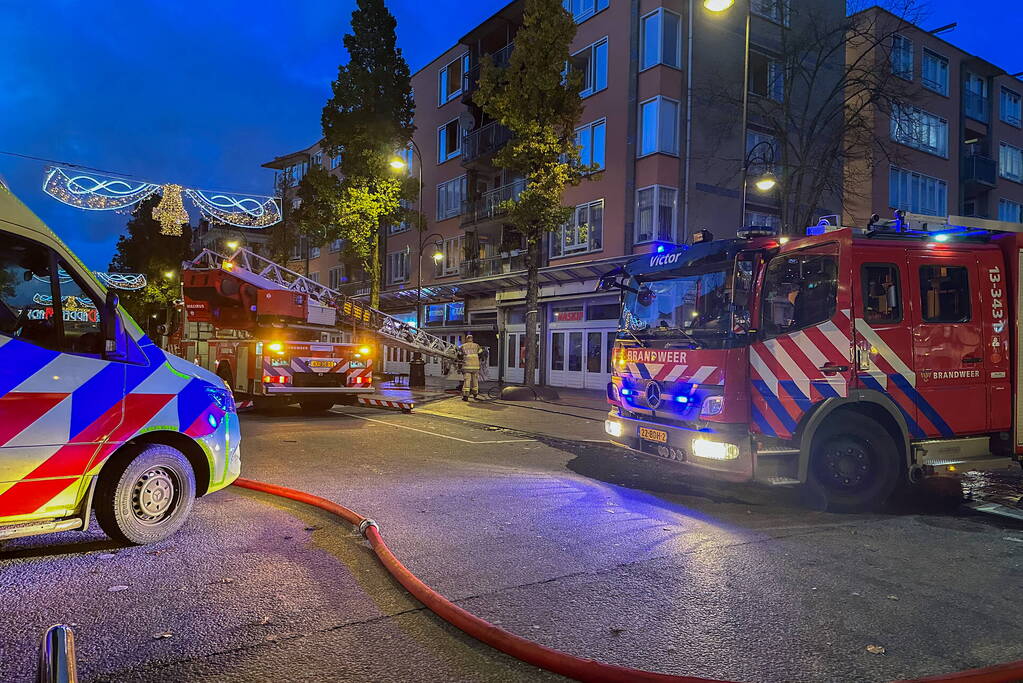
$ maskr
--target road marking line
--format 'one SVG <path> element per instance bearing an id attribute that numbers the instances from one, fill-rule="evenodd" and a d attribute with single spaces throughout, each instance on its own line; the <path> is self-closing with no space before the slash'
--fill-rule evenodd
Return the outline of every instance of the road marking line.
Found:
<path id="1" fill-rule="evenodd" d="M 475 441 L 437 433 L 403 425 L 387 422 L 380 420 L 350 413 L 338 413 L 346 416 L 385 425 L 431 435 L 434 436 L 454 440 L 465 443 L 478 444 L 493 444 L 512 443 L 535 442 L 536 439 L 491 440 Z"/>

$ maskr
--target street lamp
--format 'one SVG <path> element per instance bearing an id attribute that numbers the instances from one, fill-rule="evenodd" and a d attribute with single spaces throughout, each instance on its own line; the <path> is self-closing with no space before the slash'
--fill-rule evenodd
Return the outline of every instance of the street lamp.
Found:
<path id="1" fill-rule="evenodd" d="M 771 167 L 775 161 L 775 149 L 769 140 L 762 140 L 748 150 L 744 158 L 742 170 L 742 221 L 740 225 L 745 227 L 746 221 L 745 217 L 747 197 L 747 184 L 750 167 L 756 163 Z M 767 170 L 758 176 L 754 183 L 755 188 L 762 192 L 767 192 L 775 188 L 778 180 L 772 170 Z M 756 151 L 763 146 L 765 148 L 764 152 L 758 156 Z"/>
<path id="2" fill-rule="evenodd" d="M 239 246 L 239 242 L 236 240 L 230 240 L 232 241 L 227 241 L 225 244 L 226 247 L 232 250 L 236 250 Z"/>
<path id="3" fill-rule="evenodd" d="M 175 273 L 176 272 L 168 270 L 163 273 L 163 277 L 166 279 L 171 280 L 169 279 L 174 279 Z"/>
<path id="4" fill-rule="evenodd" d="M 418 248 L 417 275 L 416 322 L 417 331 L 421 326 L 422 265 L 422 257 L 425 246 L 426 239 L 433 236 L 443 237 L 435 233 L 424 237 L 423 213 L 422 209 L 423 193 L 423 175 L 424 167 L 422 155 L 414 140 L 409 140 L 410 146 L 413 152 L 413 156 L 418 158 L 420 169 L 418 176 L 418 190 L 417 231 L 419 235 Z M 390 168 L 397 170 L 404 170 L 410 166 L 402 159 L 396 156 L 389 161 Z M 439 250 L 432 255 L 434 262 L 440 262 L 444 256 Z"/>

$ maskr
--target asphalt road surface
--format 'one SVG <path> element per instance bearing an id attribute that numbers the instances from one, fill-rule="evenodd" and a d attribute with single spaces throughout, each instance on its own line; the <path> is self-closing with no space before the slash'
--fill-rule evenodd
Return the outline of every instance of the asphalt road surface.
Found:
<path id="1" fill-rule="evenodd" d="M 599 411 L 543 404 L 463 403 L 455 399 L 432 403 L 409 415 L 349 407 L 324 417 L 246 415 L 243 419 L 243 476 L 318 493 L 375 519 L 394 553 L 429 585 L 477 615 L 546 645 L 603 661 L 665 672 L 746 681 L 884 681 L 1023 659 L 1023 524 L 931 506 L 927 498 L 901 502 L 885 513 L 843 516 L 818 511 L 797 492 L 686 484 L 671 464 L 623 452 L 604 443 Z M 82 681 L 299 681 L 505 681 L 558 679 L 480 645 L 437 619 L 391 580 L 358 534 L 334 518 L 299 504 L 233 488 L 201 500 L 183 531 L 155 547 L 118 547 L 97 531 L 20 539 L 0 548 L 0 681 L 33 680 L 39 636 L 56 621 L 74 625 Z"/>

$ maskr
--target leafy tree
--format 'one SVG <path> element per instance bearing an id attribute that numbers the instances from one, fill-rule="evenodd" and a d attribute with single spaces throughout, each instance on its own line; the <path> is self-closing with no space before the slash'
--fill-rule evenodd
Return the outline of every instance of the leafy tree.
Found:
<path id="1" fill-rule="evenodd" d="M 276 195 L 281 203 L 281 220 L 269 228 L 269 237 L 267 244 L 268 255 L 270 259 L 280 263 L 286 263 L 291 255 L 293 246 L 299 237 L 299 229 L 296 224 L 295 217 L 291 204 L 291 178 L 288 173 L 284 172 L 278 175 L 276 186 Z"/>
<path id="2" fill-rule="evenodd" d="M 119 238 L 116 247 L 116 253 L 109 265 L 109 271 L 116 272 L 141 273 L 145 275 L 148 284 L 143 289 L 132 291 L 117 291 L 120 301 L 134 318 L 143 326 L 153 322 L 153 314 L 157 315 L 157 320 L 163 321 L 169 317 L 169 312 L 174 300 L 180 296 L 181 263 L 190 257 L 191 227 L 184 226 L 182 236 L 161 235 L 161 224 L 152 217 L 152 210 L 161 199 L 158 195 L 136 204 L 126 225 L 126 233 Z M 173 273 L 172 279 L 164 276 L 169 272 Z"/>
<path id="3" fill-rule="evenodd" d="M 537 365 L 537 314 L 539 291 L 539 272 L 544 238 L 564 224 L 574 210 L 561 204 L 566 186 L 576 185 L 596 168 L 581 166 L 575 135 L 582 111 L 581 97 L 582 73 L 574 71 L 565 72 L 571 42 L 576 34 L 576 23 L 559 0 L 526 0 L 523 25 L 517 32 L 508 67 L 500 69 L 487 59 L 482 66 L 478 89 L 473 95 L 473 101 L 487 114 L 512 132 L 513 138 L 495 157 L 496 165 L 515 171 L 528 179 L 517 200 L 506 202 L 507 221 L 525 237 L 527 245 L 526 341 L 525 382 L 532 386 Z"/>
<path id="4" fill-rule="evenodd" d="M 411 184 L 394 174 L 388 163 L 394 153 L 409 144 L 414 128 L 412 121 L 414 111 L 409 68 L 396 44 L 395 20 L 381 0 L 357 0 L 357 8 L 352 14 L 352 33 L 346 34 L 343 41 L 350 60 L 339 67 L 338 78 L 332 84 L 333 95 L 324 107 L 321 118 L 327 153 L 341 155 L 340 170 L 342 179 L 336 188 L 316 177 L 307 184 L 316 193 L 322 193 L 322 204 L 335 204 L 326 214 L 336 217 L 336 222 L 315 227 L 311 218 L 304 218 L 300 224 L 324 240 L 343 239 L 350 254 L 361 258 L 371 279 L 371 306 L 378 306 L 382 272 L 381 245 L 384 225 L 401 221 L 405 211 L 400 200 L 411 198 Z M 324 214 L 322 206 L 306 215 Z"/>

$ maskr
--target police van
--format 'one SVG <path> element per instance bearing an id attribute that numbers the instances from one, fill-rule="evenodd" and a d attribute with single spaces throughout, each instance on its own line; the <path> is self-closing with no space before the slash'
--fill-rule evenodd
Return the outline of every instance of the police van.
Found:
<path id="1" fill-rule="evenodd" d="M 218 376 L 161 350 L 118 304 L 118 295 L 108 291 L 43 222 L 0 183 L 0 540 L 89 527 L 92 511 L 105 533 L 120 541 L 138 544 L 160 541 L 182 526 L 196 497 L 227 487 L 240 473 L 240 432 L 231 391 Z"/>

